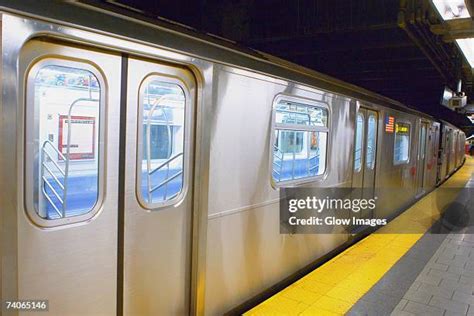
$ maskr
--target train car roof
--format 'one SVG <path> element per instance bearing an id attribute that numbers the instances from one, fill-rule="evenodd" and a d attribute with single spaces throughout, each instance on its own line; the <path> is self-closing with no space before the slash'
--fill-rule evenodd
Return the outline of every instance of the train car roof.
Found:
<path id="1" fill-rule="evenodd" d="M 140 42 L 218 63 L 225 64 L 271 76 L 282 78 L 302 84 L 316 87 L 328 91 L 354 98 L 370 103 L 376 104 L 419 115 L 435 120 L 432 116 L 409 107 L 397 101 L 357 86 L 262 52 L 239 46 L 234 42 L 209 34 L 203 34 L 191 28 L 162 18 L 150 17 L 137 12 L 122 8 L 114 5 L 98 3 L 94 1 L 66 2 L 55 2 L 53 6 L 49 0 L 29 0 L 25 1 L 7 0 L 2 0 L 0 6 L 1 11 L 30 17 L 49 22 L 62 24 L 108 35 L 116 35 Z"/>
<path id="2" fill-rule="evenodd" d="M 455 129 L 458 129 L 458 127 L 447 121 L 442 119 L 437 120 L 444 125 L 448 126 Z M 465 135 L 465 132 L 461 130 L 459 131 L 462 131 Z"/>

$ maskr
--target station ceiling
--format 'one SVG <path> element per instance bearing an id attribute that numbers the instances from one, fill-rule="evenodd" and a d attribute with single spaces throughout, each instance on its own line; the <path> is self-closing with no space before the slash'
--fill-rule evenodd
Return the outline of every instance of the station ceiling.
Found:
<path id="1" fill-rule="evenodd" d="M 474 132 L 473 125 L 466 116 L 454 112 L 439 104 L 445 85 L 456 91 L 458 80 L 462 79 L 462 90 L 468 95 L 468 102 L 474 103 L 474 72 L 455 43 L 446 33 L 445 27 L 429 0 L 216 0 L 173 1 L 117 0 L 113 1 L 93 1 L 127 10 L 137 11 L 150 17 L 161 17 L 190 26 L 201 32 L 210 33 L 232 40 L 243 46 L 263 51 L 376 92 L 402 102 L 410 106 L 450 122 L 465 129 L 469 134 Z M 464 32 L 474 32 L 474 24 L 464 26 Z M 473 7 L 472 0 L 468 0 L 467 5 Z"/>

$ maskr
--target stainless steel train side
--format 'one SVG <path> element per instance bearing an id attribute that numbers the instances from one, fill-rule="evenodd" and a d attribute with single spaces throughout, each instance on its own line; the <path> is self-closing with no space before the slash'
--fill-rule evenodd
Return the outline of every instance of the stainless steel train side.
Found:
<path id="1" fill-rule="evenodd" d="M 211 122 L 211 144 L 208 239 L 207 249 L 206 313 L 210 315 L 220 314 L 256 295 L 340 245 L 347 240 L 348 234 L 320 235 L 281 235 L 279 231 L 279 193 L 271 184 L 271 159 L 270 144 L 272 109 L 275 98 L 282 95 L 327 102 L 330 109 L 330 128 L 327 173 L 321 178 L 306 185 L 315 186 L 351 186 L 352 152 L 355 107 L 351 99 L 318 89 L 284 80 L 276 80 L 269 77 L 218 65 L 215 69 L 216 86 L 213 93 L 216 97 L 214 112 Z"/>
<path id="2" fill-rule="evenodd" d="M 328 159 L 329 163 L 327 177 L 304 185 L 327 187 L 354 185 L 354 145 L 355 115 L 363 108 L 370 109 L 378 114 L 378 129 L 375 188 L 393 188 L 394 193 L 400 193 L 396 199 L 391 196 L 379 201 L 380 209 L 379 217 L 389 217 L 436 186 L 436 168 L 439 133 L 439 123 L 426 116 L 422 117 L 316 89 L 301 86 L 290 82 L 276 81 L 260 76 L 217 68 L 221 79 L 215 92 L 217 96 L 216 109 L 217 116 L 211 144 L 210 194 L 209 207 L 206 310 L 210 315 L 223 313 L 294 273 L 348 240 L 351 236 L 345 232 L 332 235 L 281 235 L 279 231 L 278 192 L 270 185 L 271 172 L 268 148 L 268 137 L 271 133 L 271 105 L 274 97 L 282 93 L 317 100 L 326 100 L 331 108 L 332 121 Z M 394 116 L 397 121 L 410 122 L 412 130 L 410 137 L 410 160 L 406 163 L 393 166 L 394 136 L 384 131 L 384 118 L 388 115 Z M 427 125 L 425 148 L 419 148 L 421 124 Z M 252 130 L 252 141 L 242 141 L 242 130 Z M 240 170 L 250 170 L 248 174 L 242 175 Z M 419 165 L 422 153 L 426 156 Z M 229 165 L 240 167 L 229 169 Z M 235 150 L 242 153 L 235 156 Z"/>
<path id="3" fill-rule="evenodd" d="M 441 120 L 442 139 L 441 137 L 440 148 L 438 167 L 438 180 L 439 182 L 443 181 L 462 165 L 465 159 L 464 156 L 464 144 L 466 139 L 465 134 L 456 127 L 449 123 Z"/>
<path id="4" fill-rule="evenodd" d="M 137 19 L 95 10 L 87 6 L 67 3 L 57 4 L 59 10 L 47 10 L 45 5 L 5 1 L 2 17 L 2 77 L 0 161 L 2 217 L 1 253 L 2 259 L 2 298 L 50 298 L 50 314 L 70 315 L 84 313 L 105 315 L 122 314 L 222 314 L 265 290 L 348 241 L 352 235 L 345 231 L 329 235 L 284 235 L 279 232 L 278 185 L 272 180 L 275 124 L 272 113 L 278 100 L 322 105 L 327 111 L 327 142 L 324 172 L 305 181 L 291 182 L 294 186 L 391 188 L 404 189 L 408 194 L 382 202 L 382 215 L 389 216 L 429 191 L 461 165 L 463 133 L 453 126 L 408 108 L 401 104 L 370 92 L 263 54 L 243 52 L 210 39 L 194 38 L 185 33 Z M 23 188 L 35 185 L 25 180 L 36 171 L 33 165 L 35 140 L 28 122 L 35 106 L 27 97 L 28 75 L 38 60 L 51 57 L 62 59 L 61 65 L 83 65 L 97 74 L 105 91 L 101 103 L 104 107 L 101 160 L 100 204 L 83 220 L 61 218 L 56 222 L 37 217 L 31 200 L 38 197 Z M 169 202 L 147 206 L 137 188 L 143 165 L 138 159 L 144 140 L 140 138 L 141 84 L 149 78 L 157 78 L 176 85 L 174 91 L 182 91 L 187 111 L 183 151 L 186 156 L 182 196 Z M 395 133 L 386 131 L 387 120 L 404 128 L 397 144 Z M 356 149 L 358 123 L 374 133 L 362 132 L 359 154 Z M 439 150 L 442 154 L 439 175 L 437 170 Z M 355 173 L 356 155 L 361 165 Z M 362 174 L 369 182 L 359 183 Z"/>

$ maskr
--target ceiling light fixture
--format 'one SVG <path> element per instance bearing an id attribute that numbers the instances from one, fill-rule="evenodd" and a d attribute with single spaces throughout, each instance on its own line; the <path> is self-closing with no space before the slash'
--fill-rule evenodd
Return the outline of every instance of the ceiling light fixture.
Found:
<path id="1" fill-rule="evenodd" d="M 467 38 L 463 39 L 457 39 L 456 42 L 471 67 L 474 68 L 474 38 Z"/>
<path id="2" fill-rule="evenodd" d="M 443 20 L 450 20 L 460 18 L 469 18 L 470 16 L 469 12 L 467 8 L 464 0 L 432 0 L 435 7 L 441 16 Z"/>

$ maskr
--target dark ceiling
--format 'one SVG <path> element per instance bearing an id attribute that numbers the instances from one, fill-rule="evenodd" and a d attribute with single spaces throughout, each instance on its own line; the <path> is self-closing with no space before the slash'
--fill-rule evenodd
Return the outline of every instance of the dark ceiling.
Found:
<path id="1" fill-rule="evenodd" d="M 474 100 L 473 72 L 454 43 L 443 41 L 441 36 L 435 35 L 431 30 L 441 22 L 427 0 L 233 0 L 155 1 L 133 0 L 107 1 L 108 5 L 117 6 L 130 10 L 137 10 L 150 17 L 160 16 L 192 27 L 202 32 L 215 34 L 237 42 L 241 45 L 266 52 L 379 93 L 463 127 L 466 131 L 473 132 L 472 125 L 467 118 L 440 105 L 441 96 L 445 85 L 455 89 L 459 79 L 463 79 L 463 89 L 470 100 Z"/>

